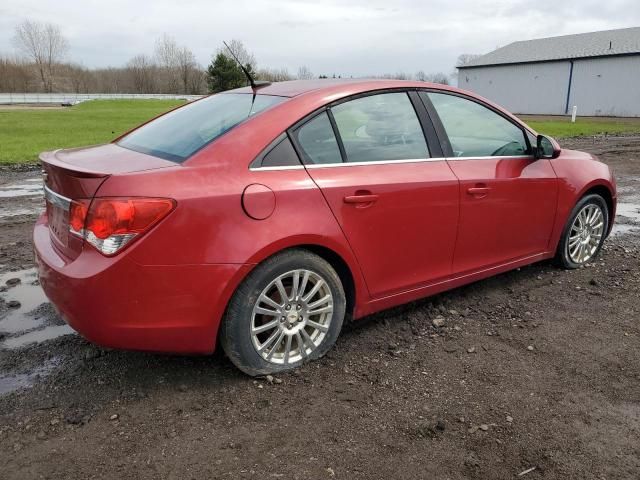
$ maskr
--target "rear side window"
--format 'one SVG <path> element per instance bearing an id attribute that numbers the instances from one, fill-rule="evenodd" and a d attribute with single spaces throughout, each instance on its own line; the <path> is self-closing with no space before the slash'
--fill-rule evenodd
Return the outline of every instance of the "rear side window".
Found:
<path id="1" fill-rule="evenodd" d="M 522 129 L 500 115 L 486 107 L 470 100 L 454 95 L 431 92 L 427 94 L 439 116 L 449 139 L 455 157 L 502 156 L 512 156 L 525 155 L 530 152 Z"/>
<path id="2" fill-rule="evenodd" d="M 404 92 L 371 95 L 359 98 L 343 103 L 331 108 L 344 148 L 348 162 L 361 162 L 386 161 L 429 158 L 429 152 L 421 126 L 408 94 Z"/>
<path id="3" fill-rule="evenodd" d="M 160 117 L 132 132 L 117 143 L 122 147 L 177 162 L 183 162 L 197 151 L 251 116 L 286 100 L 282 97 L 262 95 L 240 94 L 217 94 L 192 103 Z"/>
<path id="4" fill-rule="evenodd" d="M 306 164 L 323 164 L 342 163 L 341 153 L 330 121 L 326 112 L 323 111 L 295 131 L 297 142 L 301 149 Z"/>
<path id="5" fill-rule="evenodd" d="M 286 135 L 279 143 L 264 155 L 260 164 L 263 167 L 288 166 L 301 166 L 299 159 L 291 142 Z"/>

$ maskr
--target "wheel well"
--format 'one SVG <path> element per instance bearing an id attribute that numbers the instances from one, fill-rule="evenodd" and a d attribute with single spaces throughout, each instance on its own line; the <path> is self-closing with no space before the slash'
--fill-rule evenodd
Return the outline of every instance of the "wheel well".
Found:
<path id="1" fill-rule="evenodd" d="M 607 234 L 609 234 L 614 222 L 613 213 L 613 200 L 612 195 L 610 191 L 606 186 L 602 185 L 597 185 L 592 187 L 583 194 L 583 197 L 592 194 L 596 194 L 602 197 L 605 201 L 608 209 L 609 217 L 609 223 L 608 227 Z"/>
<path id="2" fill-rule="evenodd" d="M 345 292 L 346 300 L 346 316 L 345 320 L 351 320 L 354 312 L 356 296 L 354 279 L 351 271 L 348 265 L 340 255 L 328 248 L 317 245 L 300 245 L 295 248 L 301 248 L 309 251 L 319 256 L 328 262 L 336 271 L 342 283 Z"/>

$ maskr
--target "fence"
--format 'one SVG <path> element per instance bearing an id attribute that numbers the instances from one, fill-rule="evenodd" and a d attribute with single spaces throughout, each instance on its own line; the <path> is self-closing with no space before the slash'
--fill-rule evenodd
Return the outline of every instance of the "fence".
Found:
<path id="1" fill-rule="evenodd" d="M 65 93 L 0 93 L 0 104 L 73 104 L 89 100 L 102 99 L 176 99 L 192 101 L 202 97 L 201 95 L 163 94 L 87 94 Z"/>

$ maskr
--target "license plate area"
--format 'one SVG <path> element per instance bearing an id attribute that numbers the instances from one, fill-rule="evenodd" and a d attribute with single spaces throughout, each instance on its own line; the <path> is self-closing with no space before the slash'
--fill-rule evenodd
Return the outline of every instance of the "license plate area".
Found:
<path id="1" fill-rule="evenodd" d="M 45 195 L 47 216 L 49 229 L 51 234 L 62 246 L 67 247 L 69 242 L 69 212 L 71 201 L 65 197 L 61 196 L 45 186 Z"/>
<path id="2" fill-rule="evenodd" d="M 60 208 L 47 202 L 47 215 L 49 223 L 49 229 L 52 234 L 62 245 L 67 246 L 68 244 L 68 223 L 69 219 L 68 215 L 68 211 L 64 211 Z"/>

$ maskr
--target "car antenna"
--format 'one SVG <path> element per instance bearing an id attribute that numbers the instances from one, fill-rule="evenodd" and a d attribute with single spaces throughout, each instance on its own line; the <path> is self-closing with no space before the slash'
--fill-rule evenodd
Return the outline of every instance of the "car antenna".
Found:
<path id="1" fill-rule="evenodd" d="M 252 76 L 243 64 L 242 64 L 233 51 L 225 41 L 222 42 L 228 50 L 233 58 L 238 64 L 245 75 L 249 81 L 251 87 L 254 91 L 261 87 L 269 86 L 271 83 L 267 81 L 255 81 Z"/>

